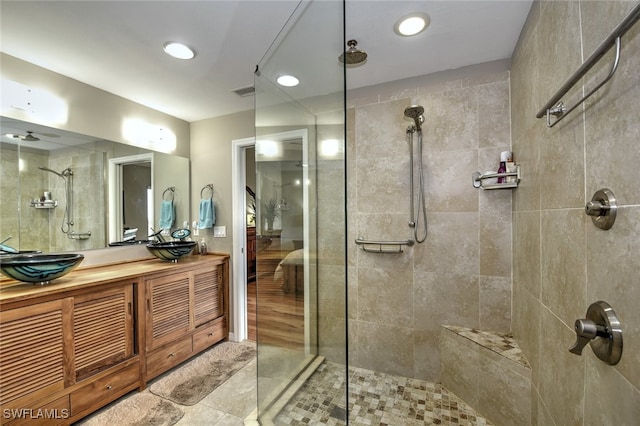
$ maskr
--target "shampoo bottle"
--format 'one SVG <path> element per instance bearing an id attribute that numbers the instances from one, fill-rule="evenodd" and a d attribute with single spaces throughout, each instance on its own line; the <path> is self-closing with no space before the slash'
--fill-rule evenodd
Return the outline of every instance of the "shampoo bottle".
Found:
<path id="1" fill-rule="evenodd" d="M 505 173 L 507 172 L 506 165 L 508 161 L 511 161 L 511 152 L 509 151 L 502 151 L 500 157 L 500 164 L 497 172 L 500 173 Z M 506 182 L 506 178 L 504 177 L 498 177 L 497 183 L 501 184 Z"/>

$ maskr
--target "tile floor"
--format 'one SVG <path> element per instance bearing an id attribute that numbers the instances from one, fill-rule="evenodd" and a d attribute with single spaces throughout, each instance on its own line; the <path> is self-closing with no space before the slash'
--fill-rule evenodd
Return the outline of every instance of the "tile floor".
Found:
<path id="1" fill-rule="evenodd" d="M 237 426 L 244 426 L 244 419 L 255 410 L 257 401 L 256 392 L 256 360 L 254 359 L 197 404 L 193 406 L 179 406 L 185 414 L 175 426 Z"/>
<path id="2" fill-rule="evenodd" d="M 349 368 L 350 399 L 350 425 L 386 425 L 393 426 L 442 424 L 447 425 L 492 425 L 485 418 L 476 415 L 472 408 L 440 385 L 420 380 L 385 374 L 358 368 Z M 345 392 L 344 367 L 334 363 L 324 362 L 294 396 L 275 419 L 275 425 L 345 425 L 344 414 L 344 396 Z M 255 358 L 228 380 L 194 406 L 176 405 L 185 413 L 176 426 L 243 426 L 246 419 L 256 409 L 256 384 L 257 362 Z"/>
<path id="3" fill-rule="evenodd" d="M 387 425 L 391 426 L 420 425 L 492 425 L 485 418 L 476 415 L 473 409 L 441 385 L 419 380 L 385 374 L 359 368 L 349 368 L 349 416 L 351 425 Z M 344 416 L 345 383 L 344 378 L 344 366 L 332 363 L 325 362 L 316 371 L 275 419 L 275 425 L 345 425 Z"/>

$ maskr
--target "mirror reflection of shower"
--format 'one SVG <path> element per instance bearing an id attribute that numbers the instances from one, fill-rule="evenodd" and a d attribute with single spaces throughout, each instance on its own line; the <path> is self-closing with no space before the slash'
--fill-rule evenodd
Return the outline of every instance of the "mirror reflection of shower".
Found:
<path id="1" fill-rule="evenodd" d="M 58 172 L 46 167 L 37 167 L 41 170 L 52 173 L 63 179 L 65 184 L 65 210 L 61 227 L 62 233 L 66 234 L 69 239 L 88 239 L 92 232 L 79 233 L 73 232 L 72 228 L 74 224 L 73 213 L 73 172 L 70 166 L 59 172 Z"/>
<path id="2" fill-rule="evenodd" d="M 424 107 L 417 105 L 408 106 L 404 111 L 404 115 L 415 122 L 408 127 L 406 132 L 409 146 L 410 160 L 410 216 L 409 225 L 413 230 L 415 241 L 420 244 L 426 240 L 427 232 L 427 225 L 426 208 L 424 194 L 423 146 L 422 133 L 421 125 L 424 121 Z M 417 133 L 418 139 L 418 164 L 419 190 L 417 197 L 417 208 L 415 205 L 416 196 L 414 186 L 414 134 Z"/>

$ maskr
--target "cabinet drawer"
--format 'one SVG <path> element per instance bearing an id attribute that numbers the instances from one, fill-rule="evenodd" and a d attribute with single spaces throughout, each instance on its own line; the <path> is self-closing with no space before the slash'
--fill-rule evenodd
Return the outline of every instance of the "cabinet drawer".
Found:
<path id="1" fill-rule="evenodd" d="M 193 349 L 195 353 L 199 352 L 220 341 L 226 337 L 226 318 L 223 317 L 216 320 L 211 323 L 201 327 L 201 328 L 193 334 Z"/>
<path id="2" fill-rule="evenodd" d="M 149 379 L 158 375 L 166 371 L 174 366 L 190 357 L 193 351 L 192 348 L 192 338 L 190 335 L 189 337 L 155 351 L 147 355 L 146 359 L 147 373 L 146 377 Z"/>
<path id="3" fill-rule="evenodd" d="M 139 383 L 139 365 L 136 361 L 127 367 L 96 380 L 71 393 L 71 404 L 72 416 L 76 416 L 85 410 L 95 405 L 100 406 L 120 396 L 126 388 Z"/>
<path id="4" fill-rule="evenodd" d="M 19 410 L 14 409 L 8 412 L 3 406 L 2 425 L 18 426 L 38 424 L 57 425 L 61 425 L 68 424 L 68 419 L 70 416 L 70 408 L 68 395 L 44 404 L 36 404 L 32 407 L 23 407 Z"/>

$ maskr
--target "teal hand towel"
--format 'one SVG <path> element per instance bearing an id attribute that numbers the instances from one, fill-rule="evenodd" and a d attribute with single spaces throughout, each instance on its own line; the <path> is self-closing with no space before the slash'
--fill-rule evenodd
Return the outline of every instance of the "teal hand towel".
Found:
<path id="1" fill-rule="evenodd" d="M 159 225 L 161 229 L 170 229 L 173 225 L 175 221 L 175 210 L 174 206 L 173 201 L 163 200 L 161 205 L 160 214 L 160 218 Z"/>
<path id="2" fill-rule="evenodd" d="M 215 206 L 212 199 L 202 199 L 200 202 L 199 218 L 198 229 L 212 228 L 215 223 L 216 217 L 215 210 Z"/>

